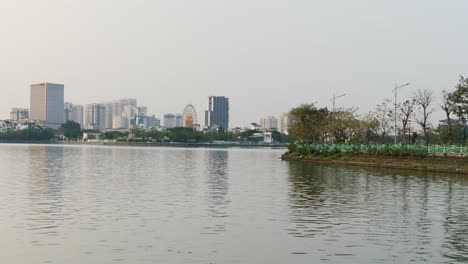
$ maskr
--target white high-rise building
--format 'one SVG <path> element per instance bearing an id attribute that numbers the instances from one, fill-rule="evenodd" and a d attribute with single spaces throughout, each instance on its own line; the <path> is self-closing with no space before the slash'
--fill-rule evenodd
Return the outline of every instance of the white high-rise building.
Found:
<path id="1" fill-rule="evenodd" d="M 44 124 L 48 127 L 53 128 L 59 128 L 64 122 L 64 84 L 42 83 L 40 84 L 35 84 L 31 85 L 30 102 L 30 119 Z"/>
<path id="2" fill-rule="evenodd" d="M 101 104 L 87 104 L 85 110 L 85 129 L 94 130 L 101 130 L 105 129 L 106 110 L 105 105 Z"/>
<path id="3" fill-rule="evenodd" d="M 105 109 L 105 114 L 104 129 L 112 129 L 113 127 L 113 103 L 104 103 L 100 104 L 103 105 Z"/>
<path id="4" fill-rule="evenodd" d="M 135 118 L 137 115 L 137 108 L 131 105 L 128 105 L 124 107 L 124 110 L 122 116 L 123 124 L 123 128 L 128 129 L 130 129 L 134 127 L 135 123 Z"/>
<path id="5" fill-rule="evenodd" d="M 84 123 L 84 107 L 81 105 L 75 105 L 69 102 L 65 102 L 64 105 L 64 110 L 65 122 L 70 121 L 72 121 L 79 124 L 83 129 Z"/>
<path id="6" fill-rule="evenodd" d="M 163 117 L 164 127 L 167 128 L 172 128 L 176 127 L 176 116 L 173 114 L 165 114 Z"/>
<path id="7" fill-rule="evenodd" d="M 174 125 L 177 127 L 182 127 L 184 126 L 183 121 L 183 115 L 179 114 L 176 114 L 175 117 L 176 124 Z"/>
<path id="8" fill-rule="evenodd" d="M 75 122 L 80 124 L 83 129 L 84 125 L 84 109 L 83 105 L 73 105 L 72 108 L 71 121 Z"/>
<path id="9" fill-rule="evenodd" d="M 29 109 L 25 108 L 12 108 L 10 112 L 10 120 L 17 121 L 24 120 L 28 120 L 29 118 Z"/>
<path id="10" fill-rule="evenodd" d="M 112 117 L 113 126 L 111 126 L 115 129 L 127 129 L 129 121 L 127 120 L 128 116 L 123 112 L 125 112 L 125 108 L 126 106 L 137 107 L 137 103 L 136 99 L 126 98 L 128 99 L 121 99 L 113 102 L 112 113 L 113 119 Z"/>
<path id="11" fill-rule="evenodd" d="M 289 116 L 289 113 L 283 113 L 280 115 L 279 122 L 279 131 L 284 134 L 289 134 L 289 130 L 291 127 L 291 120 Z"/>
<path id="12" fill-rule="evenodd" d="M 267 117 L 261 118 L 260 123 L 260 125 L 263 130 L 278 130 L 278 120 L 276 117 L 271 116 Z"/>

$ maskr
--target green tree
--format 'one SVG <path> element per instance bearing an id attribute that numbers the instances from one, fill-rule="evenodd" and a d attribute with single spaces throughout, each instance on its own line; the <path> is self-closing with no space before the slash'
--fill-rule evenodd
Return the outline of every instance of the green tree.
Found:
<path id="1" fill-rule="evenodd" d="M 83 133 L 81 129 L 81 125 L 80 124 L 69 120 L 64 124 L 61 126 L 61 130 L 64 132 L 64 136 L 69 139 L 78 139 L 82 137 L 83 135 Z"/>
<path id="2" fill-rule="evenodd" d="M 450 95 L 451 94 L 444 90 L 442 92 L 442 102 L 440 106 L 441 108 L 444 112 L 446 116 L 447 128 L 448 126 L 447 133 L 447 138 L 445 142 L 446 143 L 451 144 L 449 145 L 453 144 L 453 140 L 452 125 L 450 115 L 454 110 L 454 102 L 450 99 Z"/>
<path id="3" fill-rule="evenodd" d="M 322 108 L 318 109 L 312 104 L 304 104 L 296 108 L 294 108 L 290 111 L 290 115 L 292 120 L 291 136 L 296 137 L 300 139 L 305 143 L 310 144 L 314 142 L 318 142 L 325 143 L 327 136 L 328 128 L 330 123 L 329 112 L 327 108 Z"/>
<path id="4" fill-rule="evenodd" d="M 448 98 L 453 104 L 453 111 L 463 122 L 464 130 L 463 145 L 465 145 L 466 137 L 466 123 L 468 115 L 468 79 L 463 77 L 464 76 L 460 76 L 459 82 L 456 87 L 455 91 L 451 93 L 448 97 Z"/>

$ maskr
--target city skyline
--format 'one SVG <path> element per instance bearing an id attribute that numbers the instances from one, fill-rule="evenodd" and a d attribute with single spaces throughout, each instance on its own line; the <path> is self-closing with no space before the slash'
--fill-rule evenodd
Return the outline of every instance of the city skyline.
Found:
<path id="1" fill-rule="evenodd" d="M 263 116 L 277 115 L 303 103 L 319 102 L 320 107 L 330 107 L 333 94 L 347 93 L 337 101 L 337 106 L 344 107 L 358 106 L 361 112 L 367 112 L 385 98 L 391 98 L 394 85 L 412 82 L 411 86 L 399 91 L 400 98 L 408 97 L 418 88 L 432 89 L 438 96 L 443 89 L 450 90 L 455 86 L 459 75 L 467 75 L 468 63 L 464 50 L 468 41 L 468 37 L 458 32 L 468 24 L 464 10 L 468 9 L 468 2 L 459 0 L 429 3 L 421 0 L 381 2 L 368 0 L 348 1 L 307 1 L 292 3 L 285 1 L 218 2 L 214 1 L 184 2 L 111 1 L 91 1 L 42 3 L 30 0 L 4 2 L 0 11 L 0 31 L 6 41 L 0 43 L 0 70 L 2 78 L 2 92 L 8 95 L 0 97 L 0 118 L 7 119 L 10 107 L 27 107 L 27 91 L 23 90 L 31 83 L 46 81 L 63 83 L 67 85 L 66 101 L 84 105 L 95 102 L 104 102 L 112 98 L 134 97 L 158 116 L 168 112 L 179 112 L 190 102 L 196 109 L 205 110 L 206 96 L 223 94 L 234 102 L 231 107 L 231 126 L 242 126 Z M 444 115 L 438 110 L 433 122 Z M 373 12 L 364 12 L 365 8 L 370 8 Z M 41 43 L 36 39 L 49 39 Z"/>

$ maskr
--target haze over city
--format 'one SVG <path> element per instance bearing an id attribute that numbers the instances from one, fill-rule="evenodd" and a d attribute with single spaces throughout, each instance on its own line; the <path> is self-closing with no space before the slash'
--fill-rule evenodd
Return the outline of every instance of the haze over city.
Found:
<path id="1" fill-rule="evenodd" d="M 0 3 L 0 67 L 1 77 L 0 118 L 7 118 L 11 107 L 29 107 L 29 85 L 47 81 L 65 84 L 65 100 L 80 104 L 103 102 L 128 97 L 136 98 L 140 104 L 148 106 L 148 111 L 159 116 L 165 113 L 180 113 L 187 104 L 192 103 L 200 115 L 207 107 L 207 97 L 211 95 L 228 96 L 231 100 L 231 126 L 241 126 L 257 121 L 261 116 L 276 115 L 302 103 L 318 102 L 319 106 L 331 106 L 330 98 L 335 94 L 347 93 L 336 103 L 343 107 L 358 106 L 362 112 L 370 110 L 384 98 L 391 98 L 394 85 L 410 82 L 411 86 L 400 91 L 401 98 L 409 97 L 416 88 L 433 89 L 437 97 L 443 89 L 453 89 L 460 75 L 465 75 L 468 68 L 468 55 L 462 52 L 467 46 L 468 36 L 462 32 L 468 25 L 466 17 L 467 1 L 334 1 L 200 1 L 90 1 L 31 1 L 20 0 Z M 442 116 L 440 111 L 432 119 Z"/>

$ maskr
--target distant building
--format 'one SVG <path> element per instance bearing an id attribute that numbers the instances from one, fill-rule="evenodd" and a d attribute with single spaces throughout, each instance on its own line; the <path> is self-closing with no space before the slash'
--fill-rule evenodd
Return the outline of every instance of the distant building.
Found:
<path id="1" fill-rule="evenodd" d="M 148 111 L 146 106 L 139 106 L 141 107 L 137 107 L 136 111 L 136 115 L 139 116 L 148 116 Z"/>
<path id="2" fill-rule="evenodd" d="M 221 127 L 226 131 L 229 129 L 229 98 L 222 96 L 210 96 L 209 99 L 209 104 L 208 109 L 205 113 L 205 126 L 210 127 L 217 125 Z"/>
<path id="3" fill-rule="evenodd" d="M 451 118 L 450 120 L 450 124 L 453 126 L 459 125 L 463 125 L 463 121 L 462 120 L 457 118 L 458 119 L 455 119 Z M 448 124 L 447 119 L 442 119 L 444 120 L 439 120 L 439 124 L 437 125 L 442 126 L 447 126 Z"/>
<path id="4" fill-rule="evenodd" d="M 153 116 L 137 116 L 136 119 L 136 124 L 139 128 L 148 129 L 152 129 L 159 128 L 161 125 L 160 119 L 156 118 L 153 114 Z"/>
<path id="5" fill-rule="evenodd" d="M 279 132 L 280 132 L 287 135 L 288 134 L 291 127 L 291 120 L 289 116 L 289 113 L 283 113 L 280 115 L 279 122 Z"/>
<path id="6" fill-rule="evenodd" d="M 250 130 L 261 130 L 262 128 L 260 124 L 255 123 L 251 123 L 250 126 Z"/>
<path id="7" fill-rule="evenodd" d="M 263 130 L 268 131 L 278 130 L 278 120 L 276 117 L 270 116 L 268 117 L 261 118 L 260 123 L 260 125 Z"/>
<path id="8" fill-rule="evenodd" d="M 83 129 L 84 125 L 84 107 L 81 105 L 75 105 L 71 103 L 65 101 L 64 106 L 64 110 L 65 122 L 70 121 L 72 121 L 79 124 Z"/>
<path id="9" fill-rule="evenodd" d="M 136 108 L 137 106 L 137 99 L 127 98 L 125 99 L 121 99 L 113 102 L 112 105 L 112 117 L 113 115 L 112 121 L 113 123 L 112 128 L 115 129 L 128 129 L 129 127 L 129 123 L 130 123 L 128 114 L 132 112 L 132 111 L 127 109 L 130 107 Z M 137 110 L 133 110 L 134 113 Z M 133 116 L 134 117 L 130 117 L 130 119 L 135 117 Z"/>
<path id="10" fill-rule="evenodd" d="M 88 104 L 85 108 L 85 129 L 90 130 L 101 130 L 105 129 L 106 107 L 104 104 Z"/>
<path id="11" fill-rule="evenodd" d="M 35 84 L 31 85 L 30 102 L 30 119 L 44 124 L 48 127 L 53 128 L 59 128 L 64 122 L 64 84 L 40 83 L 42 84 Z"/>
<path id="12" fill-rule="evenodd" d="M 105 114 L 104 129 L 113 129 L 113 103 L 111 102 L 107 102 L 105 103 L 101 103 L 101 105 L 103 105 L 105 109 Z"/>
<path id="13" fill-rule="evenodd" d="M 176 114 L 175 117 L 176 121 L 176 125 L 174 126 L 179 127 L 184 127 L 183 120 L 183 115 L 180 114 Z"/>
<path id="14" fill-rule="evenodd" d="M 172 114 L 165 114 L 163 117 L 164 127 L 167 128 L 172 128 L 176 127 L 176 115 Z"/>
<path id="15" fill-rule="evenodd" d="M 25 108 L 12 108 L 10 112 L 10 120 L 16 121 L 27 120 L 29 119 L 29 109 Z"/>

